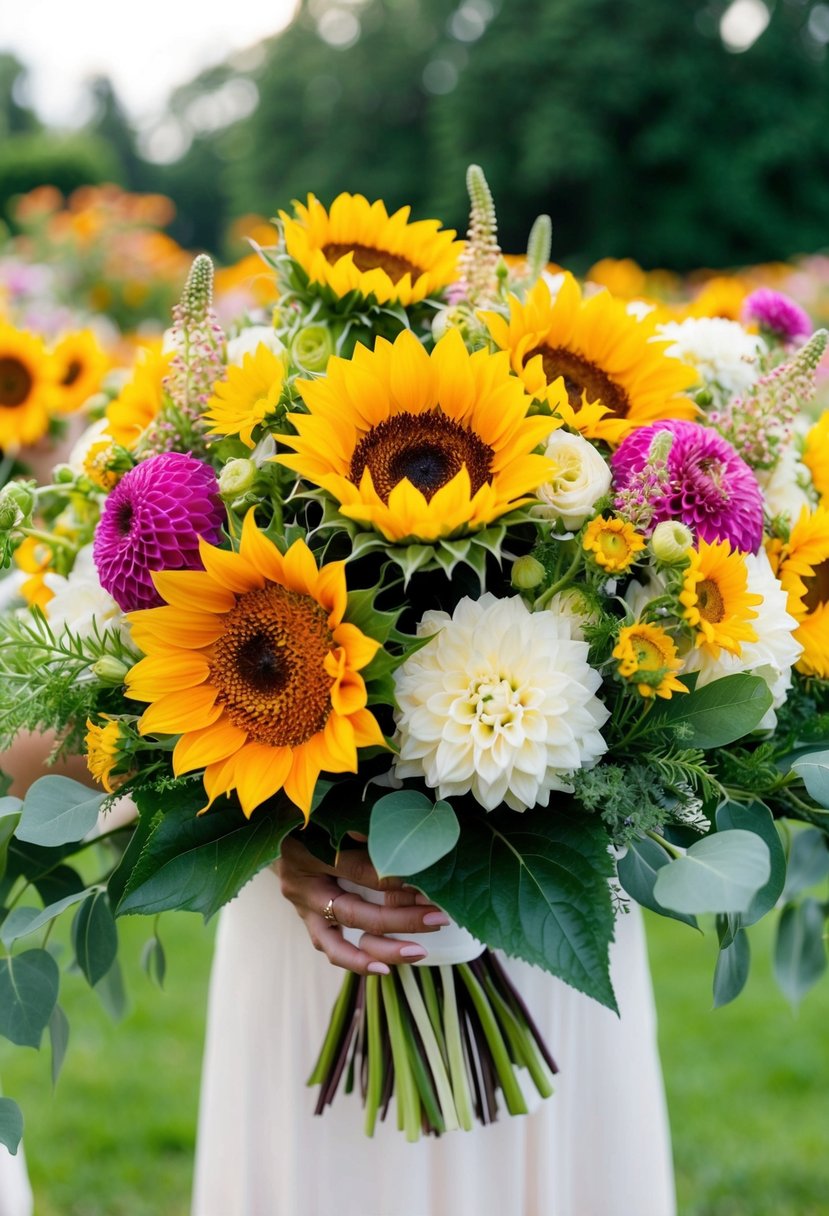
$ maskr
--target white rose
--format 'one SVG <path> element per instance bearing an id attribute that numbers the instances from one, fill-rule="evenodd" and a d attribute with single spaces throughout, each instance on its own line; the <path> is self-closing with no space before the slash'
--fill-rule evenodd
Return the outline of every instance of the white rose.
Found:
<path id="1" fill-rule="evenodd" d="M 242 330 L 238 336 L 229 340 L 227 344 L 227 364 L 241 366 L 245 355 L 255 353 L 259 345 L 266 345 L 274 354 L 281 355 L 284 351 L 285 347 L 271 326 L 251 326 Z"/>
<path id="2" fill-rule="evenodd" d="M 791 445 L 784 452 L 774 469 L 770 471 L 762 470 L 755 472 L 762 490 L 768 514 L 772 517 L 783 516 L 791 525 L 798 518 L 804 505 L 813 510 L 814 504 L 805 488 L 810 482 L 809 470 L 797 458 L 797 450 Z"/>
<path id="3" fill-rule="evenodd" d="M 96 628 L 100 634 L 106 628 L 117 628 L 126 631 L 127 627 L 123 622 L 121 610 L 113 599 L 101 586 L 93 559 L 92 546 L 88 545 L 78 552 L 74 566 L 68 577 L 48 572 L 44 577 L 45 584 L 55 595 L 46 605 L 44 611 L 54 633 L 58 635 L 66 629 L 81 637 L 89 637 Z"/>
<path id="4" fill-rule="evenodd" d="M 556 468 L 550 480 L 536 491 L 541 505 L 535 509 L 544 518 L 562 521 L 567 529 L 578 529 L 591 515 L 598 500 L 608 493 L 611 483 L 611 470 L 596 448 L 581 436 L 559 429 L 549 437 L 545 455 L 554 461 Z"/>

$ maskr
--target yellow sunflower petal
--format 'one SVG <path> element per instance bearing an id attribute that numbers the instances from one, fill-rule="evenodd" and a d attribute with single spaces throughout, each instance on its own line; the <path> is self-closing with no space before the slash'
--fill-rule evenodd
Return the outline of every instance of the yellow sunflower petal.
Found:
<path id="1" fill-rule="evenodd" d="M 223 711 L 221 704 L 216 704 L 217 691 L 215 687 L 203 684 L 193 688 L 163 695 L 146 710 L 139 721 L 139 728 L 142 734 L 177 734 L 206 727 L 219 719 Z"/>
<path id="2" fill-rule="evenodd" d="M 164 656 L 148 657 L 141 660 L 127 673 L 125 680 L 128 693 L 133 699 L 149 701 L 169 693 L 192 688 L 204 682 L 210 670 L 207 660 L 200 653 L 168 651 Z"/>
<path id="3" fill-rule="evenodd" d="M 233 725 L 225 715 L 211 725 L 196 731 L 189 731 L 178 740 L 172 755 L 173 771 L 177 775 L 224 760 L 236 753 L 247 740 L 247 732 Z"/>
<path id="4" fill-rule="evenodd" d="M 152 574 L 154 587 L 168 604 L 180 609 L 211 613 L 224 613 L 230 611 L 236 602 L 231 588 L 216 581 L 207 572 L 197 571 L 159 571 Z"/>

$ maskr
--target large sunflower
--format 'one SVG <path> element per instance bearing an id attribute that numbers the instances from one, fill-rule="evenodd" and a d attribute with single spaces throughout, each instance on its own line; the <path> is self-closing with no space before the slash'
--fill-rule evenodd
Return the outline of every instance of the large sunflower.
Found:
<path id="1" fill-rule="evenodd" d="M 388 541 L 431 541 L 480 528 L 522 503 L 551 475 L 551 461 L 532 452 L 559 423 L 544 416 L 527 417 L 528 399 L 519 380 L 511 375 L 507 356 L 480 351 L 469 355 L 457 330 L 452 330 L 437 343 L 430 356 L 410 331 L 402 331 L 393 344 L 379 338 L 373 352 L 359 345 L 352 359 L 331 358 L 325 378 L 297 383 L 310 412 L 288 415 L 299 434 L 282 438 L 297 454 L 278 458 L 302 477 L 322 487 L 339 502 L 342 515 L 378 530 Z"/>
<path id="2" fill-rule="evenodd" d="M 756 606 L 762 604 L 762 596 L 748 591 L 748 570 L 744 556 L 739 550 L 733 550 L 728 539 L 711 543 L 701 540 L 697 549 L 689 552 L 690 564 L 685 573 L 683 589 L 679 596 L 684 618 L 693 630 L 695 646 L 702 649 L 713 659 L 719 658 L 721 650 L 740 656 L 742 642 L 755 642 L 759 639 L 750 621 L 757 618 Z"/>
<path id="3" fill-rule="evenodd" d="M 117 397 L 111 401 L 106 410 L 109 433 L 117 443 L 131 450 L 148 426 L 153 422 L 163 405 L 163 384 L 170 371 L 173 355 L 169 353 L 163 353 L 159 347 L 148 346 L 139 350 L 131 379 L 126 383 Z"/>
<path id="4" fill-rule="evenodd" d="M 142 734 L 180 734 L 172 756 L 175 774 L 203 768 L 208 803 L 235 790 L 246 817 L 281 788 L 308 818 L 319 772 L 357 772 L 357 747 L 384 744 L 380 728 L 367 707 L 366 685 L 359 673 L 371 660 L 381 645 L 344 620 L 347 596 L 343 561 L 318 567 L 304 540 L 297 540 L 284 556 L 258 528 L 250 511 L 244 522 L 238 554 L 200 542 L 204 571 L 165 571 L 153 577 L 166 605 L 129 614 L 133 639 L 146 655 L 126 676 L 128 696 L 152 703 L 138 723 Z"/>
<path id="5" fill-rule="evenodd" d="M 822 506 L 811 512 L 805 506 L 790 533 L 788 541 L 779 552 L 770 554 L 775 572 L 788 596 L 787 610 L 800 624 L 793 637 L 803 646 L 803 653 L 795 667 L 804 674 L 829 679 L 829 509 Z"/>
<path id="6" fill-rule="evenodd" d="M 108 367 L 108 360 L 94 333 L 88 329 L 67 334 L 53 347 L 53 353 L 58 369 L 59 396 L 56 404 L 62 412 L 70 412 L 77 409 L 100 388 L 103 377 Z"/>
<path id="7" fill-rule="evenodd" d="M 354 290 L 364 297 L 372 297 L 380 304 L 393 303 L 410 306 L 441 290 L 457 279 L 459 256 L 464 244 L 456 241 L 454 230 L 442 230 L 437 219 L 409 223 L 410 207 L 404 207 L 389 216 L 382 200 L 370 204 L 364 196 L 342 193 L 333 201 L 329 212 L 312 194 L 308 196 L 307 205 L 295 204 L 296 219 L 281 211 L 286 251 L 299 265 L 312 283 L 321 284 L 341 299 Z"/>
<path id="8" fill-rule="evenodd" d="M 509 321 L 495 312 L 484 316 L 495 344 L 509 352 L 512 366 L 534 398 L 549 398 L 564 420 L 588 436 L 617 444 L 632 428 L 667 418 L 694 418 L 699 411 L 684 393 L 697 379 L 695 371 L 664 353 L 669 342 L 654 340 L 655 324 L 649 317 L 638 319 L 627 310 L 625 303 L 603 290 L 584 300 L 578 282 L 568 272 L 554 300 L 546 282 L 540 279 L 524 303 L 511 296 Z M 603 410 L 586 410 L 597 402 Z"/>
<path id="9" fill-rule="evenodd" d="M 814 485 L 823 506 L 829 506 L 829 410 L 826 410 L 816 424 L 809 430 L 806 440 L 803 461 L 811 473 Z"/>
<path id="10" fill-rule="evenodd" d="M 37 442 L 48 431 L 50 412 L 55 406 L 58 398 L 56 366 L 39 337 L 0 322 L 0 449 L 14 451 Z"/>

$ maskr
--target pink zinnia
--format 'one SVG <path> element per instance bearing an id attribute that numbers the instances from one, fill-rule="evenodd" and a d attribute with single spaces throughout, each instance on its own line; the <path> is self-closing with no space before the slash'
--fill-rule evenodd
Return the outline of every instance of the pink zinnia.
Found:
<path id="1" fill-rule="evenodd" d="M 153 607 L 163 603 L 152 582 L 151 572 L 172 569 L 202 569 L 198 537 L 203 537 L 211 544 L 218 543 L 225 517 L 215 473 L 210 466 L 190 455 L 173 452 L 156 455 L 143 461 L 126 474 L 109 496 L 95 534 L 93 554 L 101 584 L 124 611 Z"/>
<path id="2" fill-rule="evenodd" d="M 790 297 L 780 292 L 767 288 L 759 288 L 746 298 L 743 307 L 743 316 L 746 321 L 757 323 L 761 329 L 769 331 L 780 340 L 787 344 L 794 344 L 812 335 L 813 327 L 808 314 Z"/>
<path id="3" fill-rule="evenodd" d="M 661 431 L 670 431 L 673 440 L 667 459 L 667 481 L 661 493 L 651 501 L 653 526 L 664 520 L 678 520 L 691 528 L 697 538 L 710 542 L 727 539 L 738 549 L 754 553 L 761 547 L 763 532 L 763 498 L 754 474 L 730 444 L 715 431 L 693 422 L 668 420 L 637 429 L 623 441 L 611 460 L 616 491 L 624 490 L 646 464 L 654 436 Z"/>

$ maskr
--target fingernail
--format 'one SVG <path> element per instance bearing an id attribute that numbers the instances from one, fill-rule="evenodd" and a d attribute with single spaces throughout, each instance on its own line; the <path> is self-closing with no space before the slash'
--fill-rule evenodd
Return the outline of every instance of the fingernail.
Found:
<path id="1" fill-rule="evenodd" d="M 370 963 L 367 968 L 367 972 L 378 975 L 386 975 L 390 974 L 390 968 L 384 963 L 375 961 Z"/>
<path id="2" fill-rule="evenodd" d="M 444 926 L 450 924 L 450 918 L 442 911 L 429 912 L 423 916 L 423 924 L 430 926 Z"/>
<path id="3" fill-rule="evenodd" d="M 399 952 L 401 957 L 410 958 L 425 958 L 428 952 L 421 946 L 414 944 L 409 944 L 401 948 Z"/>

